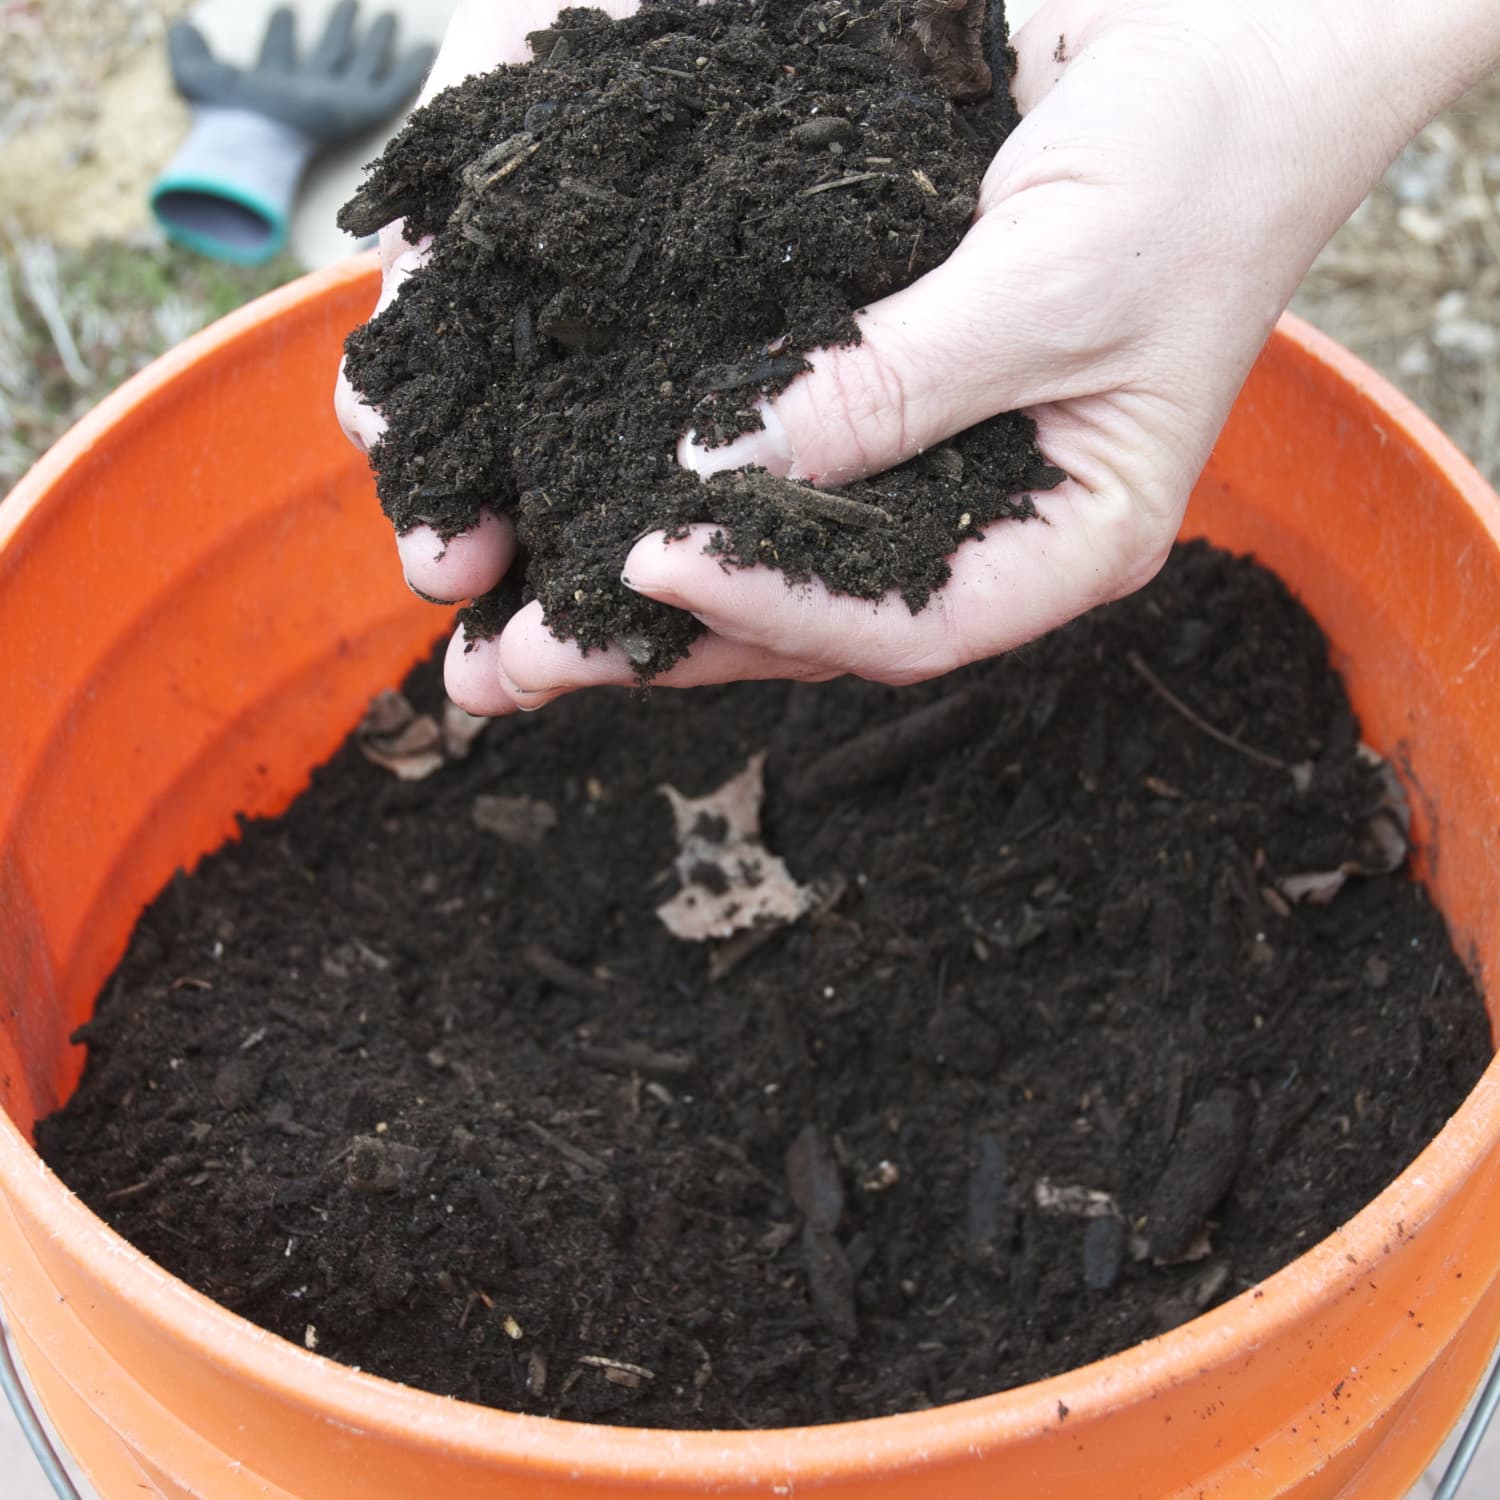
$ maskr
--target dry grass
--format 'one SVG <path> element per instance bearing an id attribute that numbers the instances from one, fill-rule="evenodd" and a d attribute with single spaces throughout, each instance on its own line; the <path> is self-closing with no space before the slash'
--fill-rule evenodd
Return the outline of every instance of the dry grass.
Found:
<path id="1" fill-rule="evenodd" d="M 52 441 L 119 382 L 201 326 L 296 272 L 289 258 L 254 272 L 227 267 L 166 247 L 147 225 L 144 188 L 174 146 L 184 111 L 165 80 L 165 31 L 188 0 L 6 0 L 0 49 L 0 497 Z"/>
<path id="2" fill-rule="evenodd" d="M 286 256 L 256 271 L 226 266 L 165 246 L 100 243 L 85 251 L 61 249 L 44 240 L 0 232 L 0 497 L 4 496 L 31 464 L 68 427 L 124 379 L 204 325 L 296 274 L 300 268 Z"/>

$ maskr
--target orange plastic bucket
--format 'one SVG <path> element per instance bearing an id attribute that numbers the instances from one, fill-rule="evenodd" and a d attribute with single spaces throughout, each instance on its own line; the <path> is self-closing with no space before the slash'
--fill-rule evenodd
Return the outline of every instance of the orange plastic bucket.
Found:
<path id="1" fill-rule="evenodd" d="M 108 1230 L 43 1167 L 27 1142 L 34 1120 L 67 1096 L 81 1063 L 67 1036 L 86 1017 L 142 906 L 170 876 L 233 833 L 233 814 L 279 811 L 352 726 L 372 693 L 396 681 L 445 623 L 404 589 L 364 463 L 341 439 L 328 404 L 341 338 L 374 301 L 376 270 L 367 258 L 288 287 L 208 330 L 131 382 L 66 437 L 0 507 L 0 1092 L 0 1281 L 25 1365 L 62 1437 L 105 1496 L 388 1500 L 824 1493 L 895 1500 L 1162 1500 L 1404 1496 L 1458 1415 L 1500 1333 L 1500 1064 L 1492 1068 L 1436 1142 L 1368 1210 L 1271 1280 L 1179 1330 L 1085 1369 L 988 1399 L 883 1420 L 796 1431 L 690 1434 L 596 1428 L 499 1413 L 413 1391 L 342 1367 L 258 1330 L 167 1275 Z M 1405 768 L 1412 789 L 1421 871 L 1480 977 L 1500 978 L 1500 503 L 1428 420 L 1346 354 L 1300 324 L 1285 323 L 1258 364 L 1194 500 L 1187 530 L 1256 554 L 1286 577 L 1330 634 L 1369 738 Z"/>

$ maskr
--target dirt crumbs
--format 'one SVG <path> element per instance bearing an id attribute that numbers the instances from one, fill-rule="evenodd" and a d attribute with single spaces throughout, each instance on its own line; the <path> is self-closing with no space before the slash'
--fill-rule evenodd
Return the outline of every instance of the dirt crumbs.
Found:
<path id="1" fill-rule="evenodd" d="M 433 236 L 431 262 L 406 282 L 396 303 L 348 340 L 350 379 L 390 421 L 373 454 L 382 505 L 400 532 L 426 522 L 448 537 L 472 525 L 483 505 L 513 517 L 522 551 L 509 579 L 466 614 L 471 635 L 494 635 L 521 603 L 540 598 L 551 630 L 588 648 L 618 641 L 646 679 L 681 657 L 701 627 L 688 616 L 634 595 L 619 583 L 620 566 L 639 535 L 701 521 L 721 524 L 723 555 L 870 599 L 896 588 L 914 611 L 946 580 L 951 552 L 994 520 L 1033 514 L 1030 493 L 1064 477 L 1040 458 L 1028 417 L 999 416 L 899 469 L 832 495 L 759 472 L 703 482 L 676 465 L 676 438 L 689 430 L 716 444 L 760 424 L 755 404 L 808 368 L 802 351 L 859 340 L 851 311 L 922 276 L 953 252 L 972 218 L 985 168 L 1017 119 L 1008 88 L 1013 68 L 1000 1 L 842 0 L 838 4 L 785 0 L 649 0 L 629 22 L 578 8 L 532 38 L 536 61 L 475 77 L 414 114 L 339 220 L 357 234 L 404 216 L 408 238 Z"/>
<path id="2" fill-rule="evenodd" d="M 414 1385 L 532 1413 L 665 1427 L 771 1426 L 870 1416 L 976 1396 L 1061 1371 L 1170 1328 L 1270 1274 L 1356 1212 L 1431 1138 L 1478 1078 L 1491 1049 L 1483 1007 L 1421 889 L 1391 872 L 1402 856 L 1400 799 L 1368 759 L 1319 633 L 1272 576 L 1193 546 L 1146 592 L 1008 657 L 919 688 L 757 684 L 639 698 L 597 691 L 491 727 L 434 775 L 402 782 L 350 744 L 281 820 L 258 823 L 153 904 L 83 1036 L 91 1053 L 77 1096 L 37 1131 L 42 1154 L 97 1212 L 173 1273 L 295 1343 Z M 764 751 L 760 835 L 810 897 L 798 920 L 707 945 L 674 939 L 657 908 L 726 890 L 722 866 L 681 860 L 675 810 L 744 774 Z M 731 820 L 699 807 L 685 820 L 704 846 L 725 847 Z M 435 668 L 409 686 L 418 710 L 440 712 Z"/>

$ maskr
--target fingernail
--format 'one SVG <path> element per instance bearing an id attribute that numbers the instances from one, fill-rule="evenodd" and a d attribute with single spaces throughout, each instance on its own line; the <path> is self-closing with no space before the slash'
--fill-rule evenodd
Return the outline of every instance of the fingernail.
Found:
<path id="1" fill-rule="evenodd" d="M 406 585 L 411 593 L 423 601 L 432 605 L 446 606 L 454 602 L 438 598 L 422 591 L 406 580 Z"/>
<path id="2" fill-rule="evenodd" d="M 543 707 L 555 697 L 567 689 L 555 686 L 542 689 L 526 689 L 517 684 L 502 671 L 500 675 L 501 685 L 521 712 L 534 712 Z M 543 700 L 526 704 L 523 699 Z"/>
<path id="3" fill-rule="evenodd" d="M 658 602 L 672 602 L 680 597 L 677 590 L 665 581 L 658 581 L 652 576 L 657 570 L 648 564 L 634 569 L 637 578 L 633 579 L 625 573 L 620 574 L 622 585 L 643 596 L 648 597 Z"/>
<path id="4" fill-rule="evenodd" d="M 700 442 L 696 431 L 689 431 L 678 445 L 678 461 L 681 466 L 705 479 L 717 473 L 753 466 L 762 467 L 783 477 L 791 470 L 793 459 L 789 436 L 773 404 L 763 404 L 758 409 L 763 425 L 762 429 L 743 434 L 724 446 L 708 447 Z"/>

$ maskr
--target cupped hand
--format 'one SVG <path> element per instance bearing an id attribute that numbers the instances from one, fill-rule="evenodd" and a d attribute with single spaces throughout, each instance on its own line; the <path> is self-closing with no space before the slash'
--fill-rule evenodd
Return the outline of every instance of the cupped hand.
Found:
<path id="1" fill-rule="evenodd" d="M 454 15 L 432 69 L 417 99 L 418 107 L 470 75 L 531 59 L 528 35 L 553 23 L 571 0 L 464 0 Z M 509 520 L 485 510 L 475 528 L 445 542 L 431 527 L 419 526 L 397 537 L 398 554 L 408 586 L 432 602 L 455 603 L 485 593 L 499 582 L 515 558 L 516 542 Z M 451 697 L 474 712 L 505 714 L 518 706 L 500 683 L 492 643 L 468 661 L 461 630 L 447 658 Z M 374 313 L 382 312 L 399 293 L 402 282 L 427 259 L 430 239 L 414 245 L 405 240 L 403 220 L 385 226 L 378 236 L 382 286 Z M 362 452 L 369 453 L 385 430 L 384 419 L 351 387 L 341 360 L 335 389 L 335 410 L 346 437 Z M 594 0 L 595 6 L 620 19 L 638 11 L 640 0 Z"/>
<path id="2" fill-rule="evenodd" d="M 674 541 L 649 535 L 623 561 L 623 579 L 638 592 L 693 614 L 707 627 L 689 656 L 655 681 L 666 687 L 765 677 L 821 679 L 847 673 L 889 683 L 916 682 L 1011 648 L 1148 581 L 1167 555 L 1190 491 L 1254 357 L 1313 257 L 1407 139 L 1459 86 L 1404 68 L 1394 32 L 1347 0 L 1311 8 L 1301 0 L 1050 0 L 1017 35 L 1017 99 L 1024 118 L 988 170 L 974 226 L 951 259 L 918 282 L 859 313 L 860 345 L 814 353 L 811 368 L 764 410 L 765 429 L 711 451 L 683 437 L 679 461 L 704 473 L 754 463 L 805 482 L 835 486 L 886 469 L 1003 410 L 1031 410 L 1043 454 L 1070 478 L 1037 500 L 1040 521 L 997 523 L 956 551 L 950 582 L 915 616 L 895 595 L 873 604 L 788 582 L 773 570 L 728 568 L 704 550 L 711 526 Z M 580 650 L 551 636 L 535 603 L 518 613 L 498 639 L 468 648 L 460 633 L 448 655 L 449 693 L 471 711 L 494 714 L 538 706 L 576 688 L 636 680 L 623 652 Z M 514 554 L 508 523 L 489 517 L 445 548 L 420 528 L 400 540 L 408 582 L 426 596 L 455 601 L 494 585 Z M 560 7 L 543 3 L 466 9 L 446 43 L 429 89 L 454 81 L 464 68 L 525 57 L 524 37 Z M 419 255 L 391 229 L 382 238 L 387 300 Z M 366 446 L 379 434 L 378 418 L 341 386 L 345 429 Z M 1380 88 L 1382 61 L 1392 52 L 1401 87 Z"/>

